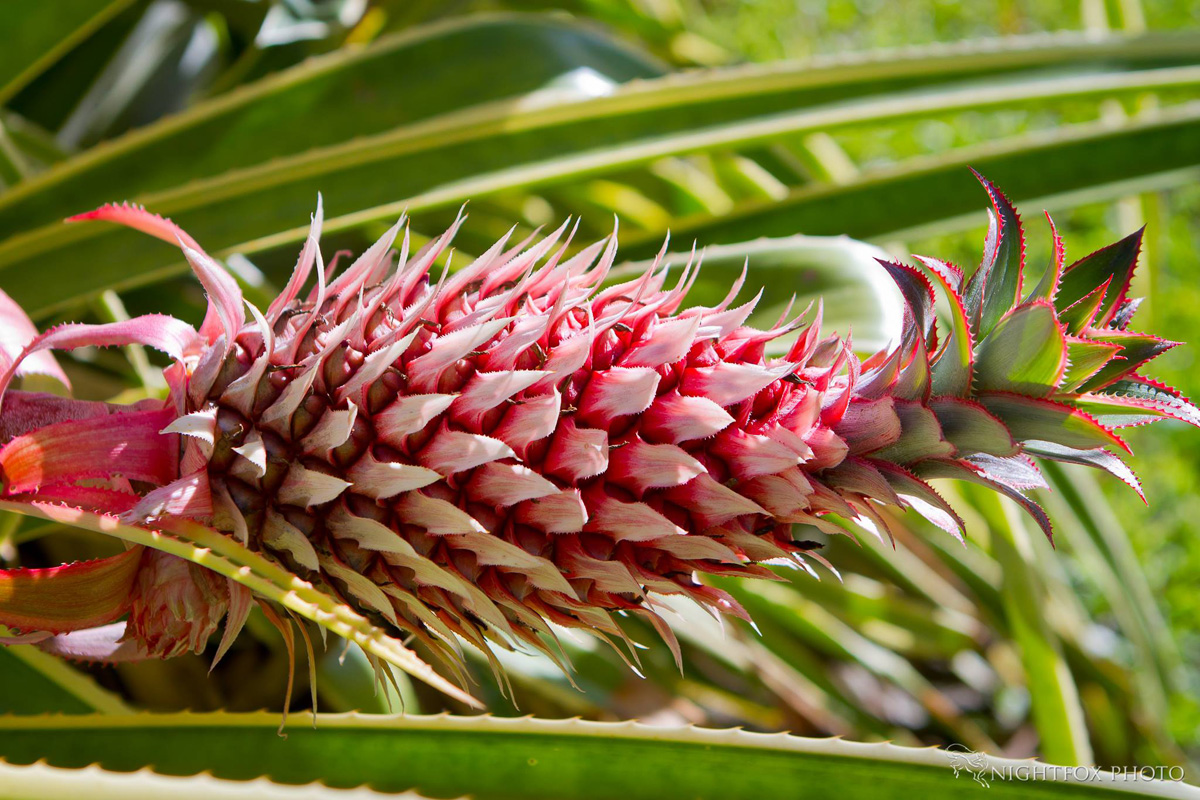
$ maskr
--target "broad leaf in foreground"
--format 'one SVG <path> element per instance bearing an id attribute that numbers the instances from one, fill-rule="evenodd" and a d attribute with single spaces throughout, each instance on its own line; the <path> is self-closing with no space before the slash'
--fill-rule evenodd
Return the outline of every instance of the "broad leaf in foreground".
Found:
<path id="1" fill-rule="evenodd" d="M 481 800 L 622 797 L 630 800 L 800 798 L 863 798 L 960 797 L 989 783 L 991 797 L 1195 797 L 1197 789 L 1177 782 L 1126 777 L 1088 768 L 1056 768 L 1031 760 L 1000 759 L 960 749 L 946 750 L 700 728 L 658 728 L 634 722 L 613 723 L 525 718 L 322 715 L 313 729 L 298 719 L 285 740 L 277 735 L 275 714 L 205 714 L 0 718 L 0 756 L 13 765 L 43 761 L 51 767 L 78 767 L 95 764 L 118 774 L 148 767 L 163 775 L 192 775 L 204 771 L 219 779 L 244 781 L 266 776 L 280 784 L 304 784 L 318 779 L 334 787 L 368 786 L 381 792 L 412 791 L 432 797 L 473 797 Z"/>

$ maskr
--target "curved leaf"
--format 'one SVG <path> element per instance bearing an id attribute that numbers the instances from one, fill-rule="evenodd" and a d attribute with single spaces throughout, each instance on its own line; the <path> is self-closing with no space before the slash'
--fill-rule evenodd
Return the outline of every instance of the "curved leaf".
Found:
<path id="1" fill-rule="evenodd" d="M 1095 374 L 1115 357 L 1122 348 L 1117 344 L 1093 341 L 1074 337 L 1067 337 L 1067 345 L 1068 365 L 1060 385 L 1061 390 L 1068 392 L 1076 390 L 1085 381 Z"/>
<path id="2" fill-rule="evenodd" d="M 304 219 L 318 190 L 339 214 L 326 224 L 330 234 L 411 211 L 453 206 L 489 193 L 568 182 L 673 155 L 747 146 L 777 140 L 782 136 L 972 108 L 995 107 L 1037 99 L 1104 96 L 1200 83 L 1200 68 L 1190 67 L 1033 80 L 1017 79 L 991 87 L 931 88 L 922 94 L 812 107 L 826 89 L 843 98 L 862 91 L 864 72 L 877 80 L 889 73 L 881 64 L 852 63 L 815 70 L 790 63 L 785 69 L 744 68 L 630 83 L 603 97 L 565 99 L 544 95 L 487 103 L 393 129 L 152 192 L 139 191 L 120 175 L 79 189 L 69 188 L 69 177 L 105 160 L 112 149 L 130 146 L 128 138 L 57 166 L 0 199 L 0 234 L 16 234 L 0 247 L 0 274 L 9 293 L 36 315 L 98 289 L 134 285 L 180 269 L 177 256 L 100 226 L 63 227 L 49 222 L 120 191 L 173 217 L 213 251 L 252 253 L 303 239 L 306 230 L 289 227 Z M 905 56 L 890 65 L 890 73 L 921 83 L 932 79 L 912 77 L 932 69 L 929 57 Z M 858 210 L 821 231 L 806 227 L 798 216 L 772 234 L 838 232 Z M 1177 59 L 1197 45 L 1177 38 L 1161 57 Z M 133 135 L 150 139 L 170 133 L 171 119 Z M 42 278 L 34 283 L 20 265 L 37 262 Z M 759 235 L 704 239 L 705 243 L 742 241 Z M 1038 59 L 1058 61 L 1062 56 L 1038 47 Z M 46 280 L 47 270 L 61 271 L 71 279 Z M 868 203 L 867 219 L 877 226 L 882 220 Z M 901 204 L 921 210 L 928 203 L 905 200 Z M 143 170 L 123 161 L 125 174 Z M 1134 163 L 1131 174 L 1142 175 L 1147 169 Z M 941 67 L 954 59 L 932 59 Z M 482 69 L 495 71 L 491 60 Z"/>
<path id="3" fill-rule="evenodd" d="M 1059 385 L 1067 365 L 1067 344 L 1065 334 L 1057 319 L 1053 306 L 1047 301 L 1035 301 L 1030 304 L 1017 307 L 1001 319 L 978 347 L 975 378 L 977 387 L 984 391 L 1009 391 L 1038 396 L 1048 396 Z"/>
<path id="4" fill-rule="evenodd" d="M 1082 384 L 1081 388 L 1086 391 L 1099 389 L 1134 372 L 1144 364 L 1180 344 L 1157 336 L 1132 331 L 1110 330 L 1088 332 L 1087 338 L 1097 342 L 1120 346 L 1115 359 L 1109 362 Z"/>
<path id="5" fill-rule="evenodd" d="M 384 38 L 365 48 L 345 48 L 207 101 L 91 149 L 0 198 L 0 236 L 43 224 L 106 202 L 131 199 L 264 162 L 382 133 L 464 107 L 544 90 L 545 100 L 569 101 L 609 92 L 620 82 L 662 75 L 663 68 L 637 51 L 589 28 L 551 17 L 485 15 L 428 26 Z M 454 66 L 429 72 L 433 63 Z"/>
<path id="6" fill-rule="evenodd" d="M 78 770 L 58 769 L 41 764 L 22 766 L 0 764 L 0 791 L 5 800 L 71 800 L 82 796 L 100 800 L 157 800 L 168 797 L 174 800 L 299 800 L 362 800 L 381 795 L 366 791 L 336 791 L 320 785 L 299 786 L 281 786 L 264 779 L 246 782 L 225 781 L 202 775 L 185 778 L 158 775 L 148 772 L 132 774 L 116 774 L 94 767 Z M 388 795 L 403 800 L 418 800 L 419 795 L 407 793 L 403 795 Z"/>
<path id="7" fill-rule="evenodd" d="M 1128 451 L 1128 447 L 1117 437 L 1105 428 L 1095 419 L 1083 411 L 1061 403 L 1016 394 L 999 392 L 983 394 L 978 398 L 989 412 L 1002 420 L 1017 441 L 1033 440 L 1054 442 L 1069 447 L 1084 449 L 1114 445 Z"/>
<path id="8" fill-rule="evenodd" d="M 62 632 L 97 626 L 113 621 L 128 610 L 130 594 L 143 549 L 135 547 L 115 556 L 49 568 L 0 570 L 0 623 L 28 632 L 37 631 Z"/>
<path id="9" fill-rule="evenodd" d="M 1117 197 L 1138 191 L 1195 182 L 1200 164 L 1200 150 L 1193 145 L 1200 135 L 1200 104 L 1190 103 L 1168 109 L 1145 120 L 1116 125 L 1106 122 L 1064 126 L 1054 131 L 1024 135 L 863 172 L 859 178 L 839 185 L 818 185 L 796 189 L 781 201 L 746 205 L 718 218 L 689 218 L 672 224 L 672 236 L 679 240 L 711 244 L 790 234 L 800 231 L 810 235 L 840 233 L 867 240 L 914 235 L 934 229 L 934 224 L 955 221 L 976 224 L 976 217 L 963 217 L 978 189 L 967 172 L 970 166 L 1002 183 L 1013 198 L 1026 205 L 1077 202 L 1081 193 L 1093 200 L 1098 195 Z M 657 232 L 640 237 L 626 237 L 624 253 L 638 256 L 652 252 L 661 238 Z"/>
<path id="10" fill-rule="evenodd" d="M 950 327 L 944 346 L 932 368 L 932 389 L 934 393 L 962 397 L 966 397 L 970 392 L 974 375 L 975 347 L 969 316 L 960 294 L 959 280 L 961 276 L 954 267 L 938 260 L 925 257 L 917 257 L 929 270 L 945 294 L 950 310 Z"/>
<path id="11" fill-rule="evenodd" d="M 1007 427 L 980 404 L 970 399 L 958 397 L 939 397 L 931 399 L 929 405 L 940 423 L 944 437 L 954 445 L 960 455 L 966 456 L 980 452 L 990 453 L 1002 456 L 1017 454 L 1018 449 Z"/>
<path id="12" fill-rule="evenodd" d="M 0 50 L 0 105 L 6 104 L 12 97 L 63 54 L 101 25 L 130 4 L 134 0 L 57 0 L 53 3 L 33 2 L 4 3 L 0 8 L 0 28 L 5 34 L 5 45 Z"/>
<path id="13" fill-rule="evenodd" d="M 614 723 L 524 718 L 322 715 L 311 729 L 300 718 L 285 738 L 277 736 L 278 716 L 259 714 L 188 714 L 82 718 L 74 717 L 0 718 L 0 756 L 19 765 L 42 759 L 51 766 L 81 766 L 93 763 L 122 773 L 150 766 L 162 774 L 188 775 L 210 769 L 217 778 L 245 780 L 267 775 L 282 783 L 306 783 L 320 775 L 331 787 L 369 785 L 380 791 L 414 790 L 434 797 L 517 798 L 623 798 L 630 800 L 684 798 L 826 798 L 834 788 L 841 798 L 955 797 L 972 788 L 971 777 L 977 768 L 991 782 L 991 796 L 1032 798 L 1066 796 L 1120 797 L 1133 790 L 1151 796 L 1186 797 L 1195 791 L 1187 786 L 1142 778 L 1121 781 L 1102 771 L 1086 785 L 1069 780 L 1002 780 L 990 770 L 1023 765 L 1031 777 L 1036 763 L 969 754 L 971 765 L 946 751 L 728 730 L 653 727 L 634 722 Z M 1064 776 L 1067 770 L 1043 770 L 1043 774 Z"/>
<path id="14" fill-rule="evenodd" d="M 1001 319 L 1019 300 L 1022 287 L 1025 255 L 1025 241 L 1019 214 L 1002 191 L 987 179 L 973 170 L 989 194 L 993 207 L 989 214 L 989 226 L 982 263 L 969 280 L 964 290 L 964 301 L 974 323 L 976 334 L 981 338 L 987 336 Z"/>
<path id="15" fill-rule="evenodd" d="M 1103 285 L 1107 288 L 1097 303 L 1097 312 L 1093 316 L 1095 327 L 1105 327 L 1111 319 L 1120 303 L 1125 299 L 1136 267 L 1144 233 L 1143 229 L 1092 253 L 1067 267 L 1063 271 L 1055 301 L 1057 307 L 1064 309 L 1082 299 L 1097 287 Z"/>
<path id="16" fill-rule="evenodd" d="M 185 519 L 162 520 L 162 531 L 150 530 L 121 523 L 117 518 L 44 502 L 0 499 L 0 509 L 95 531 L 133 543 L 152 547 L 193 562 L 244 585 L 260 597 L 274 602 L 357 644 L 367 652 L 417 677 L 450 696 L 473 706 L 480 705 L 470 695 L 448 682 L 403 645 L 353 610 L 280 566 L 251 551 L 228 536 Z"/>

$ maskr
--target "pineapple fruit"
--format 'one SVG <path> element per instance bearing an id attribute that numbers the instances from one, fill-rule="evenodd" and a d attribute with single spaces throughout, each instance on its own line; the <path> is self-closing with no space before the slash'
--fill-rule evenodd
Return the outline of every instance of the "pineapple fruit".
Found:
<path id="1" fill-rule="evenodd" d="M 158 314 L 105 325 L 65 324 L 39 335 L 13 301 L 0 293 L 6 335 L 0 342 L 0 507 L 25 513 L 72 512 L 154 532 L 181 518 L 229 537 L 339 601 L 392 637 L 417 640 L 453 672 L 466 641 L 495 661 L 491 649 L 527 645 L 558 659 L 554 627 L 581 628 L 611 642 L 624 636 L 614 614 L 641 615 L 680 653 L 656 598 L 680 594 L 719 613 L 746 616 L 732 596 L 702 581 L 705 574 L 771 578 L 771 564 L 811 568 L 822 556 L 795 525 L 839 535 L 851 525 L 888 537 L 892 509 L 909 509 L 957 536 L 963 521 L 927 481 L 950 477 L 984 484 L 1020 503 L 1050 536 L 1050 521 L 1028 492 L 1043 485 L 1038 458 L 1099 467 L 1142 491 L 1117 451 L 1128 451 L 1115 429 L 1169 417 L 1200 425 L 1200 412 L 1176 391 L 1136 372 L 1175 343 L 1129 329 L 1138 301 L 1127 297 L 1141 232 L 1068 265 L 1056 233 L 1053 262 L 1036 285 L 1026 281 L 1021 220 L 1003 193 L 983 179 L 993 210 L 982 263 L 969 277 L 948 262 L 919 257 L 922 267 L 881 261 L 907 301 L 903 334 L 893 346 L 860 361 L 846 340 L 821 334 L 819 308 L 760 331 L 744 325 L 755 304 L 732 305 L 741 283 L 715 308 L 684 306 L 700 264 L 689 264 L 672 288 L 658 264 L 630 282 L 604 286 L 617 252 L 615 236 L 571 253 L 566 225 L 542 240 L 501 241 L 467 267 L 436 279 L 430 273 L 459 224 L 412 256 L 400 222 L 339 275 L 321 259 L 319 206 L 290 283 L 265 311 L 244 302 L 235 280 L 180 228 L 135 206 L 106 206 L 76 219 L 122 223 L 181 246 L 210 300 L 201 328 Z M 78 659 L 112 660 L 198 653 L 225 620 L 218 658 L 233 640 L 255 601 L 281 626 L 276 607 L 239 581 L 151 547 L 137 546 L 111 558 L 47 569 L 0 571 L 0 622 L 21 632 L 9 638 Z M 38 371 L 66 380 L 50 353 L 86 345 L 146 344 L 171 356 L 168 397 L 127 407 L 21 392 L 9 387 L 15 376 Z M 795 339 L 781 358 L 768 357 L 767 343 L 790 334 Z M 948 325 L 934 317 L 937 290 L 950 302 Z"/>

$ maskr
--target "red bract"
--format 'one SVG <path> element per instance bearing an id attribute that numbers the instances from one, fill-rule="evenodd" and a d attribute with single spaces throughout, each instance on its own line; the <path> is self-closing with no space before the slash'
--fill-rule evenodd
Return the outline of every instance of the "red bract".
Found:
<path id="1" fill-rule="evenodd" d="M 788 564 L 810 570 L 817 546 L 793 526 L 844 534 L 834 516 L 885 536 L 891 521 L 884 507 L 910 508 L 956 535 L 962 521 L 926 480 L 948 476 L 982 483 L 1022 503 L 1050 535 L 1049 520 L 1026 492 L 1044 484 L 1033 457 L 1098 466 L 1139 487 L 1112 447 L 1127 449 L 1112 429 L 1168 416 L 1200 423 L 1200 413 L 1174 390 L 1136 375 L 1137 367 L 1172 344 L 1127 328 L 1136 303 L 1127 299 L 1140 233 L 1066 267 L 1061 246 L 1040 285 L 1026 288 L 1020 220 L 1002 193 L 985 181 L 995 211 L 982 265 L 968 280 L 951 264 L 922 258 L 927 270 L 884 262 L 907 300 L 906 326 L 898 345 L 860 361 L 844 340 L 819 335 L 820 311 L 807 325 L 802 314 L 763 332 L 745 326 L 754 304 L 732 305 L 741 284 L 716 308 L 684 307 L 699 265 L 690 263 L 670 289 L 658 264 L 630 283 L 605 285 L 616 251 L 616 237 L 570 254 L 566 226 L 539 241 L 500 242 L 466 268 L 433 281 L 429 272 L 458 225 L 411 257 L 406 233 L 394 265 L 398 224 L 336 278 L 319 254 L 320 206 L 291 281 L 264 313 L 244 302 L 234 280 L 175 225 L 132 206 L 107 206 L 84 217 L 123 223 L 180 244 L 210 299 L 200 331 L 169 317 L 149 316 L 110 325 L 64 325 L 37 337 L 11 302 L 0 307 L 25 338 L 10 353 L 0 392 L 22 371 L 56 369 L 46 351 L 88 345 L 145 344 L 170 354 L 168 399 L 125 408 L 7 392 L 0 421 L 5 508 L 62 505 L 146 528 L 177 517 L 203 523 L 259 551 L 397 635 L 412 635 L 453 665 L 461 638 L 484 650 L 524 643 L 553 655 L 554 625 L 623 638 L 613 612 L 644 616 L 679 653 L 655 598 L 680 594 L 723 614 L 746 615 L 730 596 L 699 579 L 705 574 L 771 578 L 767 565 Z M 5 572 L 0 622 L 54 634 L 112 622 L 131 611 L 122 653 L 165 656 L 201 648 L 229 611 L 223 652 L 250 609 L 248 591 L 176 558 L 147 549 L 132 572 L 130 555 L 44 573 Z M 66 621 L 54 585 L 103 580 L 106 601 Z M 951 321 L 938 331 L 931 278 L 950 299 Z M 767 343 L 791 333 L 796 338 L 781 358 L 768 357 Z M 72 652 L 70 634 L 44 640 L 56 652 Z"/>

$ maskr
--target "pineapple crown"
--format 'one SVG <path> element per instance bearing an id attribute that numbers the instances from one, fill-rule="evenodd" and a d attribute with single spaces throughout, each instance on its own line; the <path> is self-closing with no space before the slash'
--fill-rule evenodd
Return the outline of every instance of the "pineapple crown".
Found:
<path id="1" fill-rule="evenodd" d="M 199 652 L 225 618 L 217 659 L 230 647 L 255 601 L 293 642 L 287 610 L 355 639 L 371 654 L 466 698 L 398 643 L 409 636 L 462 681 L 460 641 L 474 644 L 499 669 L 492 648 L 534 647 L 568 667 L 555 628 L 582 628 L 610 642 L 624 640 L 631 665 L 638 655 L 613 615 L 634 613 L 650 622 L 679 657 L 679 645 L 657 609 L 660 595 L 683 595 L 719 613 L 747 616 L 732 596 L 700 580 L 704 574 L 773 578 L 765 565 L 825 563 L 805 529 L 844 535 L 847 521 L 878 536 L 891 535 L 892 509 L 910 509 L 959 537 L 964 523 L 928 480 L 951 477 L 983 484 L 1019 502 L 1051 536 L 1050 521 L 1028 492 L 1045 486 L 1036 459 L 1084 464 L 1109 471 L 1142 494 L 1137 478 L 1114 451 L 1129 450 L 1115 430 L 1168 417 L 1200 425 L 1200 412 L 1174 389 L 1138 374 L 1140 366 L 1176 344 L 1128 328 L 1139 303 L 1128 296 L 1140 246 L 1141 231 L 1068 265 L 1056 231 L 1052 262 L 1034 287 L 1027 286 L 1022 221 L 1004 194 L 980 176 L 993 204 L 982 262 L 971 276 L 943 260 L 918 257 L 921 266 L 881 261 L 906 300 L 904 329 L 897 344 L 860 361 L 845 339 L 820 336 L 820 310 L 784 316 L 767 332 L 745 326 L 755 302 L 734 306 L 742 280 L 717 307 L 684 307 L 700 262 L 689 260 L 674 288 L 667 288 L 663 253 L 641 277 L 607 286 L 617 236 L 574 251 L 569 227 L 510 246 L 507 236 L 467 267 L 434 281 L 429 274 L 463 220 L 412 256 L 402 220 L 339 275 L 321 259 L 321 202 L 291 280 L 264 312 L 245 302 L 234 279 L 178 226 L 136 206 L 110 205 L 72 219 L 116 221 L 179 245 L 210 298 L 200 329 L 161 314 L 101 325 L 65 324 L 40 334 L 15 303 L 0 291 L 0 479 L 0 508 L 117 534 L 138 544 L 117 557 L 41 570 L 0 571 L 0 622 L 25 633 L 11 638 L 77 659 L 110 660 Z M 37 371 L 67 382 L 51 350 L 142 344 L 169 354 L 168 397 L 123 407 L 7 390 L 14 377 Z M 244 556 L 298 590 L 273 596 L 254 572 L 180 560 L 179 541 Z M 793 336 L 782 358 L 768 355 L 769 342 Z M 944 325 L 933 310 L 939 289 L 950 306 Z"/>

